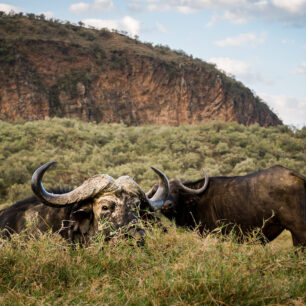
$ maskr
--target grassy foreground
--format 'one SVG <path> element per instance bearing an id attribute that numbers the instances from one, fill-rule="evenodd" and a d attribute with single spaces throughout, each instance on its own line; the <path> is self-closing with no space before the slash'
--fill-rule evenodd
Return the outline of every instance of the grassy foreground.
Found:
<path id="1" fill-rule="evenodd" d="M 292 249 L 291 235 L 287 232 L 270 244 L 263 246 L 253 243 L 238 244 L 230 238 L 223 240 L 211 234 L 204 238 L 199 237 L 197 233 L 176 228 L 164 220 L 168 227 L 167 234 L 158 228 L 153 228 L 146 238 L 146 244 L 142 247 L 135 247 L 135 241 L 120 240 L 106 244 L 101 237 L 96 237 L 90 247 L 83 249 L 74 249 L 59 237 L 48 233 L 32 239 L 17 235 L 10 241 L 0 239 L 0 305 L 47 304 L 168 305 L 304 305 L 306 301 L 306 254 Z M 0 206 L 8 205 L 31 194 L 29 182 L 32 174 L 37 167 L 50 160 L 56 160 L 59 164 L 48 172 L 44 180 L 46 188 L 53 186 L 77 185 L 90 176 L 99 173 L 107 173 L 113 176 L 130 175 L 147 191 L 157 178 L 149 167 L 153 165 L 161 169 L 170 177 L 185 179 L 198 179 L 201 175 L 200 168 L 205 168 L 209 175 L 233 175 L 244 174 L 278 164 L 292 168 L 302 174 L 306 175 L 306 128 L 294 132 L 287 127 L 262 128 L 257 125 L 246 127 L 233 123 L 212 122 L 195 126 L 166 127 L 154 126 L 133 127 L 87 123 L 76 120 L 62 119 L 51 119 L 46 121 L 9 123 L 0 121 Z"/>
<path id="2" fill-rule="evenodd" d="M 30 304 L 65 304 L 148 305 L 284 305 L 303 305 L 306 301 L 306 266 L 305 255 L 290 248 L 274 244 L 263 246 L 255 244 L 237 244 L 230 239 L 222 241 L 211 235 L 201 239 L 195 232 L 178 229 L 171 225 L 166 234 L 155 228 L 148 234 L 145 246 L 139 247 L 132 241 L 120 240 L 115 243 L 104 243 L 98 239 L 85 249 L 73 249 L 65 242 L 55 235 L 46 234 L 37 239 L 26 240 L 17 236 L 11 241 L 0 241 L 0 301 L 1 305 Z"/>

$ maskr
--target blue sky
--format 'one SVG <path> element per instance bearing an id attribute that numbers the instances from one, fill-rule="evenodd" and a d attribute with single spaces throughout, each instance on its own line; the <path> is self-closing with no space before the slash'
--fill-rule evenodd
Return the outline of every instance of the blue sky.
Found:
<path id="1" fill-rule="evenodd" d="M 74 22 L 82 21 L 86 24 L 97 28 L 104 27 L 127 31 L 133 38 L 136 34 L 141 41 L 156 44 L 168 45 L 170 48 L 183 50 L 188 54 L 206 61 L 216 63 L 218 67 L 233 76 L 251 89 L 267 103 L 279 116 L 287 124 L 299 127 L 306 125 L 306 0 L 80 0 L 54 0 L 50 1 L 34 0 L 0 0 L 0 10 L 8 12 L 12 10 L 38 14 L 44 13 L 47 17 Z"/>

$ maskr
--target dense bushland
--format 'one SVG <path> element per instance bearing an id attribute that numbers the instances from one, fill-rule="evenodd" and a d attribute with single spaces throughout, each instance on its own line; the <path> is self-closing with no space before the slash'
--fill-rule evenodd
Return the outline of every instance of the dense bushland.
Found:
<path id="1" fill-rule="evenodd" d="M 238 244 L 230 236 L 222 239 L 215 233 L 202 238 L 196 232 L 177 228 L 164 218 L 163 223 L 169 228 L 166 234 L 161 229 L 153 227 L 147 234 L 145 246 L 137 247 L 135 241 L 122 239 L 106 243 L 101 236 L 95 237 L 91 245 L 86 249 L 73 248 L 55 234 L 47 233 L 32 239 L 21 234 L 9 240 L 0 240 L 0 301 L 1 305 L 46 304 L 167 305 L 303 305 L 306 301 L 306 266 L 305 253 L 293 249 L 289 232 L 265 246 L 258 244 L 255 235 L 248 243 Z M 234 123 L 213 122 L 194 126 L 166 127 L 156 126 L 129 127 L 122 125 L 111 125 L 87 123 L 81 121 L 64 119 L 53 119 L 44 121 L 11 123 L 0 121 L 0 191 L 2 204 L 9 204 L 30 194 L 30 178 L 36 168 L 47 161 L 55 160 L 59 163 L 45 175 L 45 187 L 70 185 L 76 186 L 88 177 L 98 173 L 107 173 L 115 177 L 128 174 L 133 177 L 144 189 L 148 189 L 157 179 L 148 166 L 153 165 L 160 168 L 170 177 L 185 179 L 198 179 L 201 175 L 201 168 L 205 168 L 209 175 L 230 175 L 243 174 L 279 164 L 292 168 L 305 175 L 306 170 L 305 161 L 306 128 L 294 131 L 287 127 L 262 128 L 258 126 L 245 127 Z"/>
<path id="2" fill-rule="evenodd" d="M 294 131 L 286 126 L 263 128 L 256 125 L 247 127 L 234 123 L 214 122 L 191 126 L 168 127 L 164 126 L 152 126 L 130 127 L 123 125 L 112 125 L 88 123 L 76 120 L 62 119 L 51 119 L 46 121 L 23 122 L 12 123 L 0 121 L 0 204 L 9 204 L 31 194 L 30 185 L 30 179 L 35 169 L 45 162 L 53 160 L 58 162 L 57 166 L 48 172 L 44 179 L 46 187 L 55 186 L 75 186 L 81 183 L 90 176 L 100 173 L 106 173 L 115 177 L 123 175 L 130 175 L 145 189 L 149 189 L 157 178 L 150 167 L 152 165 L 161 169 L 169 176 L 187 180 L 198 179 L 202 176 L 201 168 L 205 169 L 210 176 L 221 175 L 241 175 L 279 164 L 293 169 L 304 175 L 306 174 L 306 128 Z"/>

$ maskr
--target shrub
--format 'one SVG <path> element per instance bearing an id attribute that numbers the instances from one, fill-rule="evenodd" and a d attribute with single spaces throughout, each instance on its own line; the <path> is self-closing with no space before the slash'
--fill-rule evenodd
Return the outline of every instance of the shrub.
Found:
<path id="1" fill-rule="evenodd" d="M 229 147 L 227 143 L 220 142 L 220 144 L 219 142 L 215 148 L 215 150 L 217 153 L 224 154 L 228 152 L 229 152 Z"/>
<path id="2" fill-rule="evenodd" d="M 256 171 L 256 165 L 253 159 L 249 158 L 245 159 L 247 160 L 242 161 L 235 166 L 233 170 L 234 173 L 244 175 L 251 172 Z"/>
<path id="3" fill-rule="evenodd" d="M 83 182 L 88 177 L 98 173 L 107 173 L 115 177 L 126 174 L 137 178 L 137 183 L 149 188 L 157 179 L 150 166 L 158 167 L 170 177 L 192 180 L 201 177 L 201 168 L 205 169 L 209 176 L 220 175 L 240 175 L 279 164 L 289 167 L 305 175 L 306 171 L 306 157 L 302 149 L 306 144 L 306 138 L 300 137 L 304 130 L 298 130 L 294 133 L 290 130 L 274 128 L 247 127 L 231 123 L 203 123 L 198 125 L 173 127 L 161 126 L 148 126 L 130 127 L 120 124 L 109 125 L 105 124 L 86 123 L 75 119 L 62 119 L 54 118 L 43 121 L 9 123 L 0 120 L 0 202 L 8 204 L 25 196 L 27 191 L 31 194 L 29 184 L 31 176 L 37 167 L 50 160 L 55 160 L 59 163 L 48 173 L 44 179 L 46 186 L 65 185 L 75 186 Z M 287 143 L 291 144 L 289 149 Z"/>

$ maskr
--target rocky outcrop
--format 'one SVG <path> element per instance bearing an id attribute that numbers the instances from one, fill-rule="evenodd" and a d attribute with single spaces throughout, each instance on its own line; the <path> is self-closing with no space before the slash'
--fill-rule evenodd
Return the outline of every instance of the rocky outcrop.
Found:
<path id="1" fill-rule="evenodd" d="M 7 15 L 0 20 L 0 63 L 2 68 L 0 72 L 0 119 L 7 120 L 25 119 L 32 120 L 55 116 L 62 117 L 75 117 L 84 120 L 109 123 L 122 122 L 131 125 L 153 124 L 168 125 L 190 124 L 212 120 L 236 121 L 246 125 L 257 123 L 263 126 L 277 125 L 282 123 L 275 114 L 247 88 L 219 71 L 212 65 L 185 55 L 180 52 L 175 52 L 163 47 L 153 47 L 149 44 L 143 44 L 136 40 L 117 33 L 87 29 L 73 25 L 56 24 L 57 35 L 52 34 L 51 27 L 48 35 L 38 32 L 25 32 L 29 23 L 35 30 L 37 26 L 54 27 L 53 23 L 42 20 L 30 20 L 24 17 L 11 19 L 19 25 L 19 30 L 24 29 L 24 36 L 19 33 L 18 37 L 7 35 L 6 24 L 11 21 Z"/>

